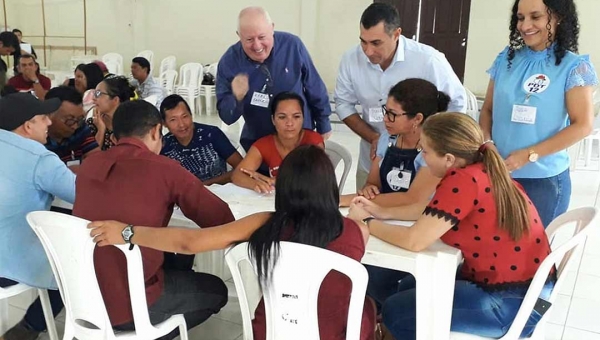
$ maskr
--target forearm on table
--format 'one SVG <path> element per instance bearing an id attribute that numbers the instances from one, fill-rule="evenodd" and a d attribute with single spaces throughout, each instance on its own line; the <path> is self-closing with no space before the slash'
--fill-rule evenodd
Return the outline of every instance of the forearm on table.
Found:
<path id="1" fill-rule="evenodd" d="M 417 220 L 422 214 L 425 208 L 429 202 L 429 200 L 422 201 L 416 202 L 402 206 L 382 207 L 381 216 L 375 216 L 381 219 L 394 220 Z"/>

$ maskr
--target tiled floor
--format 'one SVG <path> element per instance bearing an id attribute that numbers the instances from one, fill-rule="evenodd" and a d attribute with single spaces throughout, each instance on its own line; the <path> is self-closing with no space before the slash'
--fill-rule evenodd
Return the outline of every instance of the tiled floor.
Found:
<path id="1" fill-rule="evenodd" d="M 574 254 L 575 262 L 567 274 L 567 279 L 554 306 L 553 310 L 546 328 L 546 339 L 559 340 L 600 340 L 600 325 L 597 318 L 600 313 L 600 249 L 600 229 L 595 225 L 593 234 L 588 240 L 583 251 L 578 254 Z M 242 339 L 242 325 L 238 301 L 233 298 L 224 309 L 206 322 L 190 331 L 190 340 L 231 340 Z M 572 171 L 573 191 L 571 202 L 571 208 L 586 206 L 593 206 L 600 207 L 598 199 L 600 180 L 600 173 L 594 169 Z M 332 139 L 352 151 L 353 163 L 343 193 L 352 193 L 356 185 L 354 176 L 358 157 L 358 138 L 343 126 L 335 124 Z M 16 323 L 23 315 L 26 308 L 31 300 L 31 296 L 18 296 L 9 301 L 10 320 L 12 324 Z M 212 124 L 219 125 L 218 117 L 202 115 L 200 121 Z M 64 313 L 57 318 L 57 327 L 61 334 L 64 327 Z M 47 334 L 43 334 L 39 339 L 48 339 Z M 228 282 L 230 289 L 234 289 L 232 283 Z M 235 134 L 235 128 L 229 132 Z M 337 170 L 340 175 L 341 165 Z"/>

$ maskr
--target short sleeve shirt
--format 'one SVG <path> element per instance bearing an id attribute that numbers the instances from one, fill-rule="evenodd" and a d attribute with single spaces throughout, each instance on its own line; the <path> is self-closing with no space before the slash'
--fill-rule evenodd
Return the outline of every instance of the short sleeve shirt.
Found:
<path id="1" fill-rule="evenodd" d="M 507 285 L 528 284 L 535 274 L 540 264 L 550 252 L 550 247 L 540 218 L 535 208 L 520 186 L 514 182 L 517 188 L 526 199 L 530 217 L 530 230 L 517 241 L 513 240 L 506 231 L 499 228 L 493 190 L 487 171 L 480 162 L 463 168 L 457 168 L 449 170 L 438 186 L 434 196 L 425 210 L 424 214 L 452 221 L 453 227 L 441 237 L 442 241 L 461 250 L 464 258 L 461 274 L 463 278 L 474 282 L 484 288 L 492 288 Z"/>
<path id="2" fill-rule="evenodd" d="M 82 157 L 89 152 L 99 147 L 94 135 L 88 125 L 85 124 L 80 127 L 68 138 L 59 143 L 53 140 L 49 136 L 48 141 L 45 145 L 47 149 L 57 154 L 62 161 L 66 163 L 73 160 L 77 160 L 81 161 Z"/>
<path id="3" fill-rule="evenodd" d="M 269 167 L 269 173 L 271 177 L 277 177 L 279 166 L 283 160 L 276 147 L 274 135 L 269 135 L 260 139 L 252 145 L 257 148 L 263 158 L 263 162 Z M 318 133 L 311 130 L 304 129 L 304 134 L 299 144 L 300 145 L 319 145 L 324 143 L 322 136 Z"/>
<path id="4" fill-rule="evenodd" d="M 185 146 L 180 144 L 175 136 L 170 133 L 165 136 L 163 140 L 163 146 L 161 154 L 179 162 L 185 168 L 202 181 L 206 181 L 219 176 L 227 172 L 227 165 L 226 161 L 236 150 L 223 132 L 219 128 L 209 125 L 194 123 L 194 134 L 189 145 Z"/>

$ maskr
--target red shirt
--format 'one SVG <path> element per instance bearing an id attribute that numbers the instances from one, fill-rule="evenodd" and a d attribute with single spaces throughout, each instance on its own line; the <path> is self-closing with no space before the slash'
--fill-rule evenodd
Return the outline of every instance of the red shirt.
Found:
<path id="1" fill-rule="evenodd" d="M 122 138 L 116 146 L 107 151 L 95 153 L 89 156 L 79 169 L 76 181 L 76 198 L 72 214 L 89 220 L 115 220 L 136 225 L 156 227 L 167 227 L 175 204 L 179 206 L 185 215 L 201 227 L 208 227 L 227 223 L 234 220 L 228 205 L 204 187 L 203 183 L 174 160 L 152 153 L 141 140 L 134 138 Z M 127 276 L 126 260 L 121 251 L 114 247 L 102 247 L 95 250 L 94 260 L 97 277 L 111 323 L 116 326 L 133 321 Z M 163 252 L 147 248 L 141 248 L 147 299 L 148 305 L 152 305 L 159 297 L 163 288 Z"/>
<path id="2" fill-rule="evenodd" d="M 32 90 L 34 83 L 30 81 L 25 79 L 22 74 L 17 74 L 19 75 L 14 76 L 8 80 L 7 85 L 13 86 L 18 91 L 25 91 Z M 37 77 L 43 89 L 47 91 L 51 88 L 51 80 L 44 75 L 38 74 Z"/>
<path id="3" fill-rule="evenodd" d="M 549 242 L 537 211 L 521 187 L 517 185 L 518 189 L 528 202 L 530 217 L 530 230 L 522 235 L 520 241 L 514 241 L 505 230 L 500 230 L 497 221 L 497 213 L 489 176 L 482 163 L 478 163 L 462 168 L 450 169 L 441 181 L 434 196 L 425 210 L 423 214 L 444 218 L 453 222 L 454 226 L 441 237 L 442 241 L 461 250 L 464 258 L 461 275 L 465 279 L 472 281 L 483 288 L 494 289 L 509 285 L 528 285 L 535 274 L 540 264 L 550 252 Z"/>
<path id="4" fill-rule="evenodd" d="M 318 298 L 318 317 L 320 338 L 330 340 L 345 340 L 347 320 L 351 289 L 351 282 L 349 278 L 336 271 L 332 271 L 326 276 L 321 285 Z M 326 249 L 349 257 L 357 261 L 361 260 L 365 252 L 365 245 L 361 231 L 354 221 L 344 218 L 344 226 L 341 234 L 327 245 Z M 371 303 L 365 297 L 361 329 L 361 340 L 373 339 L 375 322 L 374 317 L 374 310 Z M 266 340 L 266 319 L 263 298 L 256 309 L 253 324 L 254 340 Z M 292 232 L 291 227 L 282 239 L 288 239 Z"/>
<path id="5" fill-rule="evenodd" d="M 275 135 L 268 135 L 261 138 L 252 145 L 256 147 L 261 154 L 263 161 L 269 168 L 270 177 L 277 177 L 278 170 L 280 165 L 283 160 L 277 149 L 275 142 Z M 320 145 L 324 143 L 322 136 L 318 133 L 304 128 L 302 138 L 300 141 L 299 145 Z"/>

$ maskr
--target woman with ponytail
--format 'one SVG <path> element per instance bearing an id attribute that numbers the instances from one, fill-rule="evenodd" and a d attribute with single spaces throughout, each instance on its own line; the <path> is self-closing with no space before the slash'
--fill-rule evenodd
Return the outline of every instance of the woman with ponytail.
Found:
<path id="1" fill-rule="evenodd" d="M 400 228 L 378 220 L 366 220 L 371 234 L 387 242 L 412 251 L 423 251 L 438 239 L 462 251 L 464 262 L 458 274 L 455 288 L 451 330 L 495 338 L 502 337 L 513 321 L 527 291 L 528 287 L 540 264 L 551 250 L 540 218 L 536 209 L 519 184 L 512 180 L 503 159 L 493 146 L 493 141 L 484 139 L 483 132 L 474 120 L 462 113 L 439 113 L 429 118 L 424 124 L 421 138 L 422 154 L 431 172 L 441 180 L 432 199 L 424 210 L 420 204 L 394 208 L 383 208 L 362 197 L 354 198 L 349 217 L 360 221 L 372 216 L 381 219 L 417 220 L 411 228 Z M 402 284 L 402 289 L 392 293 L 387 297 L 375 297 L 382 305 L 383 323 L 397 339 L 415 339 L 415 289 Z M 529 337 L 541 315 L 534 310 L 521 337 Z M 554 271 L 549 277 L 540 298 L 547 300 L 556 280 Z"/>
<path id="2" fill-rule="evenodd" d="M 419 143 L 423 123 L 433 114 L 447 110 L 450 99 L 448 95 L 438 90 L 435 85 L 425 79 L 410 78 L 399 82 L 390 89 L 386 104 L 382 105 L 383 119 L 385 130 L 381 135 L 377 144 L 376 157 L 371 163 L 371 167 L 367 181 L 364 187 L 355 194 L 343 195 L 340 201 L 342 206 L 348 206 L 353 198 L 358 195 L 372 200 L 379 205 L 388 206 L 397 206 L 409 204 L 416 201 L 425 202 L 433 193 L 439 179 L 435 178 L 426 167 L 420 154 Z"/>
<path id="3" fill-rule="evenodd" d="M 117 107 L 122 103 L 135 99 L 135 94 L 134 87 L 131 86 L 126 78 L 122 76 L 109 76 L 100 82 L 96 87 L 93 100 L 96 107 L 93 112 L 93 117 L 87 120 L 96 136 L 96 139 L 102 150 L 106 150 L 114 145 L 112 129 L 113 131 L 112 119 Z"/>

